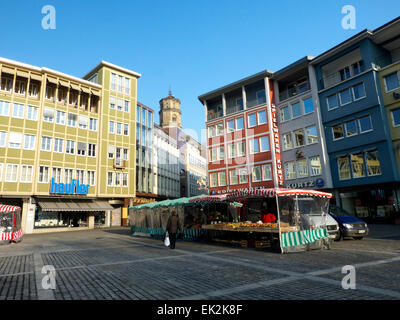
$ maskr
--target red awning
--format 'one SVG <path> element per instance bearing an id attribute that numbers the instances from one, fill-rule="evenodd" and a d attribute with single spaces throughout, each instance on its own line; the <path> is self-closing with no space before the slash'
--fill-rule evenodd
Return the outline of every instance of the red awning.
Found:
<path id="1" fill-rule="evenodd" d="M 21 208 L 17 206 L 7 205 L 0 204 L 0 212 L 14 212 L 18 210 L 21 210 Z"/>

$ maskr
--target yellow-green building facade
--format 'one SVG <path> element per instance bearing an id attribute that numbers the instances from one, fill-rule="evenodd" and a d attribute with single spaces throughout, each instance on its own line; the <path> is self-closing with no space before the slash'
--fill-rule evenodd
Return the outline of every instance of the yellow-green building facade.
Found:
<path id="1" fill-rule="evenodd" d="M 2 58 L 0 59 L 0 203 L 16 205 L 22 207 L 22 226 L 25 233 L 64 231 L 99 226 L 115 226 L 125 224 L 127 219 L 127 209 L 135 196 L 135 114 L 137 99 L 137 81 L 141 74 L 103 61 L 99 64 L 82 79 L 43 67 L 37 67 Z"/>

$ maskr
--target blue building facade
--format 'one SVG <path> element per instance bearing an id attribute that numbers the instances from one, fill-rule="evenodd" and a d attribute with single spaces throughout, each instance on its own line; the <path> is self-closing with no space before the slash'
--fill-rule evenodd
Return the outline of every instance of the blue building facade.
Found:
<path id="1" fill-rule="evenodd" d="M 322 124 L 326 139 L 326 145 L 331 171 L 333 187 L 337 204 L 341 206 L 351 213 L 370 222 L 392 222 L 400 204 L 398 193 L 400 179 L 393 147 L 386 111 L 383 102 L 381 88 L 378 74 L 380 67 L 392 63 L 390 53 L 380 45 L 374 42 L 373 32 L 366 30 L 322 54 L 314 59 L 311 63 L 314 67 L 317 84 Z"/>

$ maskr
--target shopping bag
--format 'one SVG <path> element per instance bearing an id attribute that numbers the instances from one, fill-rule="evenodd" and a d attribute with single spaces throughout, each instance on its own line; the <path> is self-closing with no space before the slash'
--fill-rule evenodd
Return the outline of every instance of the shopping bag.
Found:
<path id="1" fill-rule="evenodd" d="M 164 241 L 164 245 L 167 247 L 169 247 L 170 244 L 169 237 L 167 234 Z"/>

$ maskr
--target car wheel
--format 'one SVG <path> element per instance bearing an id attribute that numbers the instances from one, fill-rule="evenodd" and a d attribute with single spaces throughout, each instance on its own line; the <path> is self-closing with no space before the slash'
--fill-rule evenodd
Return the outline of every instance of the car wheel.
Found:
<path id="1" fill-rule="evenodd" d="M 361 240 L 364 238 L 362 237 L 353 237 L 353 239 L 357 240 Z"/>
<path id="2" fill-rule="evenodd" d="M 341 241 L 343 239 L 342 234 L 340 228 L 338 231 L 337 238 L 336 236 L 335 241 Z"/>

